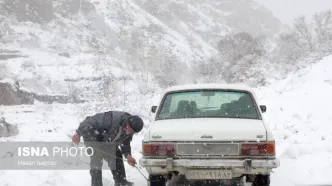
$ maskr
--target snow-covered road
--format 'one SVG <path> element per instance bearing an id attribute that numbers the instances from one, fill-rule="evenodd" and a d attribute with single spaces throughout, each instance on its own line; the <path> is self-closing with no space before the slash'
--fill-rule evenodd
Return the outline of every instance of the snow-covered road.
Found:
<path id="1" fill-rule="evenodd" d="M 279 82 L 270 87 L 260 88 L 257 92 L 261 100 L 261 104 L 266 104 L 268 107 L 268 111 L 265 116 L 275 136 L 277 143 L 277 153 L 278 157 L 281 161 L 281 165 L 272 175 L 272 182 L 271 186 L 291 186 L 309 184 L 332 184 L 332 116 L 331 112 L 332 108 L 332 56 L 324 59 L 320 62 L 297 73 L 285 80 Z M 71 134 L 86 114 L 82 114 L 82 109 L 87 107 L 83 105 L 62 104 L 51 104 L 51 105 L 36 103 L 35 105 L 27 106 L 0 107 L 3 115 L 9 123 L 17 124 L 20 132 L 18 136 L 7 138 L 0 138 L 0 141 L 69 141 L 68 134 Z M 0 171 L 1 186 L 24 186 L 28 185 L 39 186 L 70 186 L 75 185 L 86 186 L 90 186 L 90 176 L 88 170 L 70 171 L 50 171 L 40 170 L 36 171 L 14 170 L 9 171 Z M 137 186 L 142 186 L 146 185 L 146 179 L 135 169 L 125 163 L 128 179 L 135 182 Z M 140 152 L 142 133 L 135 136 L 132 144 L 134 155 L 137 159 L 140 158 Z M 113 185 L 111 172 L 105 170 L 103 176 L 105 185 Z M 148 118 L 148 113 L 144 116 Z"/>

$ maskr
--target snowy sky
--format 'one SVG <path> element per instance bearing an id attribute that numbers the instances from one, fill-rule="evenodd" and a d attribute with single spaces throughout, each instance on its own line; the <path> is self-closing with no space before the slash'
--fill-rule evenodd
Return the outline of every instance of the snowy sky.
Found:
<path id="1" fill-rule="evenodd" d="M 290 24 L 293 22 L 294 18 L 302 14 L 305 15 L 310 16 L 314 14 L 315 12 L 319 12 L 327 10 L 332 10 L 332 0 L 254 0 L 257 2 L 264 5 L 269 9 L 270 9 L 275 16 L 280 19 L 280 21 L 286 24 Z"/>

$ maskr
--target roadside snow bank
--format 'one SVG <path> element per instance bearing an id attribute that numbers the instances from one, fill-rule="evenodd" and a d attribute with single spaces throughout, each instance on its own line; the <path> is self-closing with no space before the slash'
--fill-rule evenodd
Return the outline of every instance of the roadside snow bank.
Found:
<path id="1" fill-rule="evenodd" d="M 295 74 L 291 75 L 286 79 L 275 84 L 270 87 L 265 87 L 258 90 L 262 104 L 266 104 L 268 109 L 266 114 L 266 118 L 276 138 L 277 145 L 277 154 L 281 161 L 281 167 L 276 170 L 272 177 L 272 186 L 279 186 L 313 184 L 332 184 L 332 145 L 332 83 L 332 55 L 325 58 L 319 62 Z"/>

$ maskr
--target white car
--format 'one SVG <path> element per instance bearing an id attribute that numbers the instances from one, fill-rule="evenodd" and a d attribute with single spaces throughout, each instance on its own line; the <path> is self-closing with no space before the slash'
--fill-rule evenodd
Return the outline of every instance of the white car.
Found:
<path id="1" fill-rule="evenodd" d="M 145 168 L 149 174 L 148 186 L 165 186 L 167 181 L 174 175 L 188 182 L 221 182 L 238 183 L 240 180 L 252 183 L 252 186 L 269 186 L 270 182 L 270 174 L 274 168 L 278 167 L 280 163 L 276 156 L 275 141 L 271 132 L 263 118 L 263 113 L 266 112 L 266 106 L 258 104 L 257 97 L 252 89 L 244 85 L 204 84 L 188 85 L 176 86 L 166 89 L 160 101 L 158 106 L 152 106 L 151 110 L 154 114 L 154 118 L 149 129 L 145 132 L 142 147 L 143 157 L 139 160 L 139 164 Z"/>

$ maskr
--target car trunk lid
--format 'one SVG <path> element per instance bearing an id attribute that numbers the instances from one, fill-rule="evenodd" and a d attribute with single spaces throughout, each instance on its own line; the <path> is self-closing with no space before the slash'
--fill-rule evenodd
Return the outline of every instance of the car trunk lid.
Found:
<path id="1" fill-rule="evenodd" d="M 253 119 L 223 118 L 189 118 L 181 119 L 159 120 L 155 122 L 151 125 L 150 132 L 150 141 L 166 141 L 189 142 L 206 141 L 215 142 L 221 142 L 244 141 L 266 141 L 266 130 L 262 120 Z"/>

